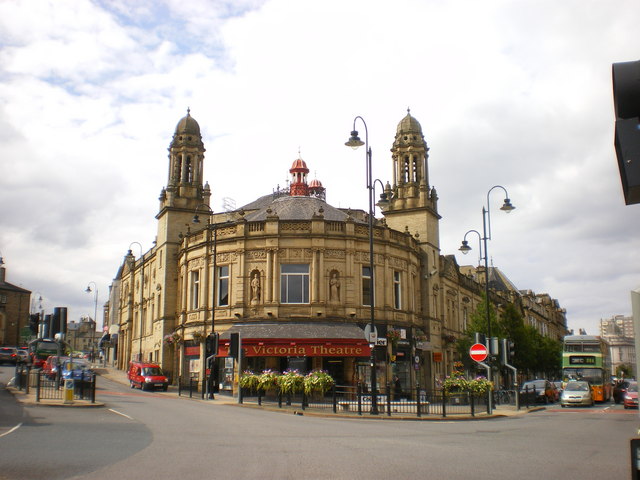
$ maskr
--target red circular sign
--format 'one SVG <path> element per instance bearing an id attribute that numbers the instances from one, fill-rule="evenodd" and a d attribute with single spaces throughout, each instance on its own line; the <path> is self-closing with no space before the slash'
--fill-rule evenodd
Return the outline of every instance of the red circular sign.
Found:
<path id="1" fill-rule="evenodd" d="M 486 346 L 479 343 L 477 343 L 472 345 L 469 351 L 471 357 L 475 362 L 480 362 L 486 359 L 488 355 L 488 351 Z"/>

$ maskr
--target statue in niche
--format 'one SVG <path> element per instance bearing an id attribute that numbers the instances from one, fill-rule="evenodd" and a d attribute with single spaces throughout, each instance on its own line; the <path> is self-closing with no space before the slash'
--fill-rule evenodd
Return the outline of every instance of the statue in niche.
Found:
<path id="1" fill-rule="evenodd" d="M 337 272 L 333 272 L 330 279 L 330 296 L 329 298 L 332 303 L 336 303 L 340 301 L 340 281 Z"/>
<path id="2" fill-rule="evenodd" d="M 260 277 L 259 272 L 255 272 L 253 275 L 250 283 L 251 287 L 251 304 L 254 305 L 258 304 L 260 301 L 261 288 L 260 285 Z"/>

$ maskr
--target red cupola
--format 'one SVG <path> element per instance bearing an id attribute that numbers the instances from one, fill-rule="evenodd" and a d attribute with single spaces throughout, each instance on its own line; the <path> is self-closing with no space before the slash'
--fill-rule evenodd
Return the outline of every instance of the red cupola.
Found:
<path id="1" fill-rule="evenodd" d="M 300 157 L 294 161 L 290 170 L 291 175 L 290 194 L 292 196 L 309 196 L 309 188 L 307 184 L 307 175 L 309 170 L 305 162 Z"/>

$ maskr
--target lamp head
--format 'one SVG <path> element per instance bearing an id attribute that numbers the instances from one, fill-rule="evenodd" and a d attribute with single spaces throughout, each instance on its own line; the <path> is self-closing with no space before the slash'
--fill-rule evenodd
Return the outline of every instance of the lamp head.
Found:
<path id="1" fill-rule="evenodd" d="M 345 142 L 345 145 L 350 147 L 354 149 L 354 150 L 363 145 L 365 145 L 364 144 L 358 136 L 358 132 L 354 130 L 354 131 L 351 132 L 351 136 L 347 142 Z"/>
<path id="2" fill-rule="evenodd" d="M 516 208 L 512 205 L 510 200 L 509 198 L 505 198 L 503 206 L 499 209 L 501 210 L 507 212 L 505 213 L 509 213 Z"/>
<path id="3" fill-rule="evenodd" d="M 89 287 L 91 286 L 87 286 L 86 290 L 84 291 L 87 293 L 88 293 L 92 292 L 91 288 Z"/>
<path id="4" fill-rule="evenodd" d="M 380 194 L 380 199 L 377 204 L 382 210 L 383 210 L 389 206 L 390 202 L 389 202 L 387 194 L 384 192 Z"/>
<path id="5" fill-rule="evenodd" d="M 199 216 L 196 214 L 195 214 L 192 220 L 192 223 L 198 224 L 200 223 Z"/>
<path id="6" fill-rule="evenodd" d="M 464 240 L 463 239 L 462 244 L 459 249 L 462 253 L 466 255 L 468 252 L 472 250 L 472 248 L 468 245 L 468 241 Z"/>

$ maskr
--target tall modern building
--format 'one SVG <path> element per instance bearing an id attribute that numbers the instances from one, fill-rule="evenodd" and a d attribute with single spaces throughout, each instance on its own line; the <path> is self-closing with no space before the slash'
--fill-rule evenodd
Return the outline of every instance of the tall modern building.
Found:
<path id="1" fill-rule="evenodd" d="M 237 333 L 242 340 L 244 358 L 241 370 L 296 368 L 303 371 L 322 368 L 329 371 L 340 384 L 369 383 L 372 356 L 381 385 L 398 375 L 404 389 L 418 384 L 429 389 L 437 379 L 449 373 L 458 355 L 454 344 L 483 297 L 484 286 L 474 269 L 464 271 L 452 256 L 442 255 L 440 246 L 438 196 L 429 179 L 429 149 L 419 122 L 409 112 L 399 123 L 390 149 L 389 168 L 392 179 L 385 184 L 386 202 L 381 205 L 383 218 L 372 218 L 373 259 L 370 255 L 369 212 L 331 206 L 326 200 L 326 185 L 316 179 L 308 181 L 309 165 L 301 158 L 271 164 L 289 171 L 290 183 L 286 190 L 275 189 L 232 211 L 215 214 L 210 207 L 211 187 L 203 180 L 204 146 L 199 125 L 189 112 L 178 123 L 169 147 L 167 183 L 160 193 L 155 246 L 144 253 L 133 248 L 125 255 L 112 284 L 107 313 L 112 345 L 117 337 L 118 366 L 124 369 L 133 358 L 158 362 L 174 376 L 203 377 L 206 337 L 214 329 L 222 339 L 215 370 L 221 389 L 231 389 L 234 364 L 228 354 L 230 334 Z M 491 282 L 491 301 L 500 306 L 514 301 L 525 312 L 561 336 L 567 331 L 564 312 L 555 300 L 510 288 L 504 291 Z M 370 321 L 372 299 L 378 338 L 373 354 L 363 331 Z"/>

